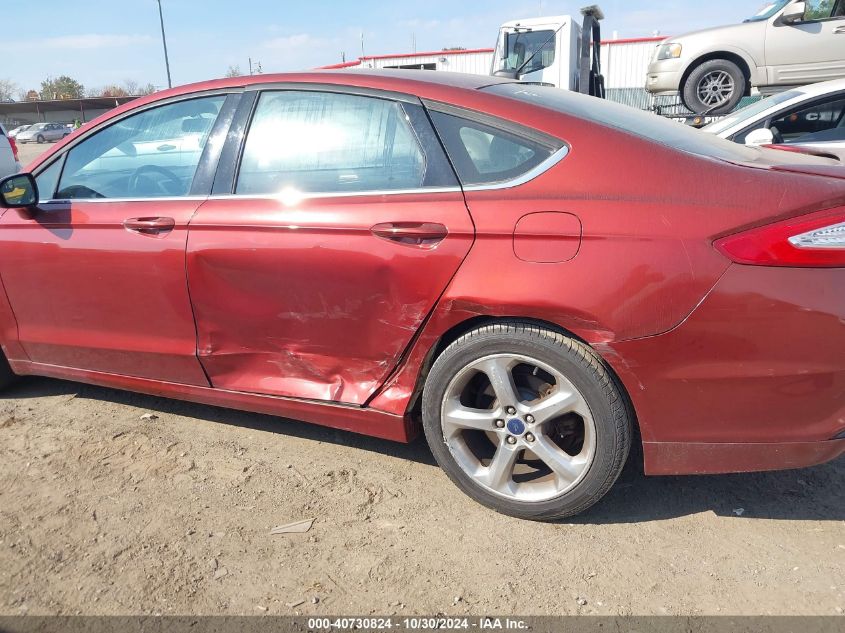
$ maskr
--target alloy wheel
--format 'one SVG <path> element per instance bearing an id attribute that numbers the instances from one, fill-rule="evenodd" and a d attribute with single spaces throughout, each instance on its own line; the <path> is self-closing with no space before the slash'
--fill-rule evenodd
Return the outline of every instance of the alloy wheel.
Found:
<path id="1" fill-rule="evenodd" d="M 699 82 L 697 88 L 697 93 L 698 97 L 702 103 L 711 108 L 716 107 L 728 102 L 735 89 L 734 81 L 730 74 L 723 70 L 715 70 L 703 76 Z"/>
<path id="2" fill-rule="evenodd" d="M 589 406 L 581 392 L 559 371 L 537 359 L 515 354 L 499 354 L 485 357 L 468 364 L 455 375 L 445 391 L 441 409 L 441 426 L 445 443 L 459 467 L 480 485 L 498 496 L 522 502 L 540 502 L 559 497 L 576 486 L 588 472 L 596 452 L 596 428 Z"/>

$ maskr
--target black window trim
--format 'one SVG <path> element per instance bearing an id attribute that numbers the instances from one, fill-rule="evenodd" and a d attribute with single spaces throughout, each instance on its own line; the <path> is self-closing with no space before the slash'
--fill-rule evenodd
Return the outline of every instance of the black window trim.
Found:
<path id="1" fill-rule="evenodd" d="M 169 105 L 174 103 L 216 96 L 225 96 L 226 98 L 213 127 L 208 140 L 216 130 L 230 96 L 239 95 L 244 92 L 243 88 L 235 87 L 233 88 L 215 89 L 179 95 L 150 102 L 141 106 L 128 110 L 117 117 L 113 117 L 92 128 L 83 131 L 56 156 L 36 168 L 31 174 L 36 178 L 58 161 L 65 161 L 67 154 L 78 145 L 100 131 L 130 117 L 160 106 Z M 50 205 L 62 205 L 65 209 L 69 203 L 75 202 L 98 203 L 121 202 L 140 202 L 178 200 L 205 200 L 211 193 L 210 187 L 203 193 L 195 193 L 193 182 L 187 196 L 147 197 L 91 198 L 56 199 L 52 197 L 39 203 L 39 207 L 44 206 L 49 210 Z M 210 162 L 214 157 L 210 152 L 207 156 L 204 148 L 195 176 L 195 180 L 201 169 L 208 169 L 201 162 L 207 158 Z M 59 181 L 63 175 L 64 165 L 62 165 Z M 217 164 L 212 166 L 216 170 Z"/>

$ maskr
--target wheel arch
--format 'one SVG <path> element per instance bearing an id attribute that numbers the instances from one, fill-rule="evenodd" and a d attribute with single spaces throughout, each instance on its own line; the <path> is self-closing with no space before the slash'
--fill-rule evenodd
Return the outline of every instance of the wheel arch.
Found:
<path id="1" fill-rule="evenodd" d="M 446 329 L 429 348 L 420 367 L 415 386 L 409 402 L 407 412 L 416 423 L 420 419 L 422 395 L 425 383 L 434 362 L 447 347 L 466 333 L 477 328 L 500 323 L 512 323 L 517 322 L 551 330 L 565 336 L 576 340 L 593 351 L 612 377 L 624 398 L 632 420 L 635 434 L 633 444 L 641 447 L 642 441 L 638 416 L 627 388 L 615 368 L 595 346 L 571 331 L 553 322 L 533 317 L 478 315 L 463 320 Z"/>

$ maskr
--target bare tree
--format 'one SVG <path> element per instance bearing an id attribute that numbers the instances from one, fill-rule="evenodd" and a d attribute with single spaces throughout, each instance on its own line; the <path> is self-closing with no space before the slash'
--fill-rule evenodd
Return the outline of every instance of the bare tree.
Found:
<path id="1" fill-rule="evenodd" d="M 19 87 L 13 81 L 6 79 L 0 79 L 0 101 L 12 101 L 19 92 Z"/>
<path id="2" fill-rule="evenodd" d="M 238 77 L 242 75 L 239 65 L 230 65 L 225 75 L 226 78 Z"/>

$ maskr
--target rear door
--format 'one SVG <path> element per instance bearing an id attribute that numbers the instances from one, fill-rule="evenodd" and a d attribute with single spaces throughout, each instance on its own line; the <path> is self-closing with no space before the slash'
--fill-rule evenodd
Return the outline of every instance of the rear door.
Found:
<path id="1" fill-rule="evenodd" d="M 197 323 L 199 359 L 215 388 L 362 405 L 391 372 L 464 258 L 473 240 L 473 226 L 455 176 L 417 98 L 327 86 L 280 88 L 245 94 L 215 181 L 215 195 L 202 205 L 190 223 L 187 266 L 189 287 Z M 233 132 L 246 129 L 243 141 Z"/>
<path id="2" fill-rule="evenodd" d="M 766 32 L 765 63 L 769 67 L 770 83 L 774 85 L 797 85 L 845 77 L 845 0 L 806 0 L 805 20 L 791 24 L 783 24 L 777 19 L 770 21 Z"/>
<path id="3" fill-rule="evenodd" d="M 42 200 L 36 212 L 9 208 L 0 219 L 0 273 L 19 327 L 19 340 L 31 362 L 187 384 L 209 385 L 196 356 L 196 335 L 184 268 L 188 221 L 209 192 L 215 163 L 215 144 L 206 142 L 213 130 L 221 145 L 226 133 L 226 112 L 233 112 L 236 95 L 215 94 L 156 105 L 127 116 L 83 138 L 36 175 Z M 190 163 L 177 166 L 158 162 L 156 156 L 134 151 L 139 137 L 146 138 L 150 129 L 174 128 L 193 133 L 200 121 L 206 126 L 204 138 L 209 151 L 201 157 L 194 152 Z M 103 157 L 116 149 L 125 157 L 118 163 L 103 162 Z"/>

